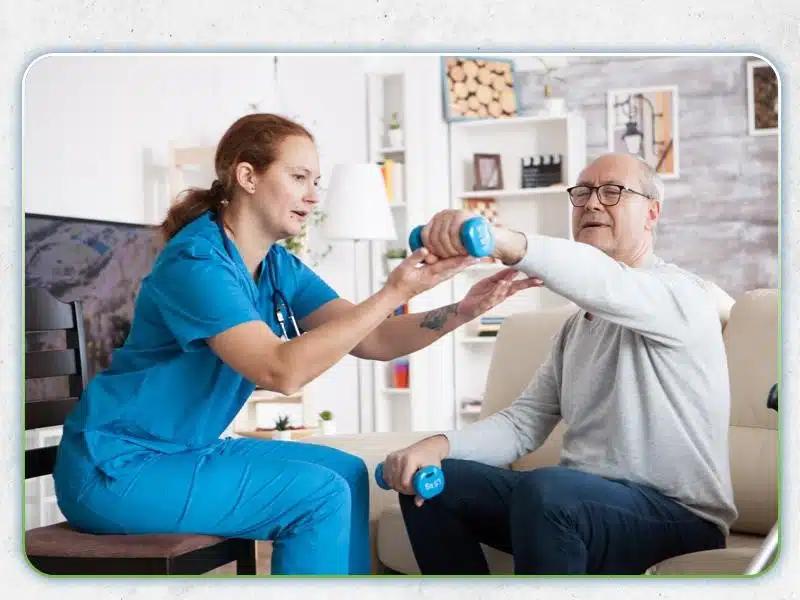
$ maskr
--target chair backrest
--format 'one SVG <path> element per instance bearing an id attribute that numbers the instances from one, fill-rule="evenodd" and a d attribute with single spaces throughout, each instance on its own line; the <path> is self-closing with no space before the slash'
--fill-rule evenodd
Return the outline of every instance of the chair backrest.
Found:
<path id="1" fill-rule="evenodd" d="M 26 336 L 25 381 L 67 377 L 66 394 L 54 397 L 32 398 L 27 392 L 25 399 L 25 430 L 30 430 L 62 425 L 67 414 L 78 400 L 87 382 L 88 374 L 82 308 L 80 301 L 64 302 L 58 300 L 43 288 L 27 287 L 25 291 L 25 330 Z M 56 445 L 26 450 L 25 463 L 25 479 L 51 474 L 56 457 Z M 64 333 L 65 348 L 31 349 L 35 336 L 60 331 Z"/>

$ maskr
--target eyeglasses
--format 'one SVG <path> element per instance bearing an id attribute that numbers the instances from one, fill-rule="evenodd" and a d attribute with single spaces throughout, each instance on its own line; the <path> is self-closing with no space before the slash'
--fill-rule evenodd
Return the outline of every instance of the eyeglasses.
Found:
<path id="1" fill-rule="evenodd" d="M 627 191 L 632 193 L 650 199 L 647 195 L 622 185 L 614 184 L 604 184 L 599 186 L 592 186 L 580 185 L 571 187 L 566 190 L 569 195 L 571 203 L 576 207 L 582 207 L 587 204 L 593 192 L 597 190 L 598 200 L 605 206 L 613 206 L 619 203 L 623 191 Z"/>

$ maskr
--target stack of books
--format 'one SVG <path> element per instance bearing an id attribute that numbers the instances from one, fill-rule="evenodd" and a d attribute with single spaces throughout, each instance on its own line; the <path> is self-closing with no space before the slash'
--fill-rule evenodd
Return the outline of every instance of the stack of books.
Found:
<path id="1" fill-rule="evenodd" d="M 477 333 L 478 337 L 495 337 L 497 334 L 504 320 L 504 317 L 498 316 L 481 316 Z"/>

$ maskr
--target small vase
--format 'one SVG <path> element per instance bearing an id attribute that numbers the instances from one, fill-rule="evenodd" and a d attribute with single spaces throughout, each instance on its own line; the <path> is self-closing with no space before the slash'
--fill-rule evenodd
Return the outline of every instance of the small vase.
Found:
<path id="1" fill-rule="evenodd" d="M 291 431 L 287 430 L 277 430 L 273 432 L 273 440 L 291 441 L 292 439 L 291 435 Z"/>
<path id="2" fill-rule="evenodd" d="M 389 146 L 392 148 L 399 148 L 403 146 L 404 138 L 402 129 L 390 129 L 387 134 L 388 136 Z"/>
<path id="3" fill-rule="evenodd" d="M 330 420 L 322 420 L 321 425 L 322 435 L 331 435 L 336 433 L 336 426 L 334 421 Z"/>
<path id="4" fill-rule="evenodd" d="M 562 116 L 566 113 L 565 106 L 565 99 L 562 97 L 546 97 L 545 100 L 545 107 L 546 113 L 550 116 Z"/>
<path id="5" fill-rule="evenodd" d="M 387 268 L 389 273 L 396 269 L 405 260 L 401 258 L 387 258 Z"/>

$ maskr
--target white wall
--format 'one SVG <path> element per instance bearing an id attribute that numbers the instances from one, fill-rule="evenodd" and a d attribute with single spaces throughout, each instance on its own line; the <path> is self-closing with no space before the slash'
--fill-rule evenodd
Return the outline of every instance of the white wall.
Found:
<path id="1" fill-rule="evenodd" d="M 24 178 L 23 202 L 26 211 L 132 222 L 145 222 L 145 207 L 143 201 L 143 151 L 152 147 L 160 161 L 165 160 L 168 141 L 213 144 L 231 122 L 249 110 L 248 104 L 273 96 L 271 56 L 137 55 L 97 55 L 47 56 L 32 64 L 24 80 L 23 160 Z"/>
<path id="2" fill-rule="evenodd" d="M 250 104 L 260 103 L 259 110 L 278 110 L 303 122 L 318 139 L 324 185 L 335 162 L 363 161 L 366 157 L 365 76 L 362 57 L 298 55 L 280 57 L 278 64 L 279 89 L 275 89 L 273 55 L 110 55 L 47 55 L 30 66 L 23 83 L 23 209 L 28 212 L 138 223 L 154 222 L 146 205 L 143 174 L 144 152 L 152 148 L 156 161 L 164 163 L 169 140 L 184 144 L 213 144 L 236 117 L 251 111 Z M 312 415 L 326 407 L 335 413 L 341 432 L 357 431 L 355 361 L 348 356 L 309 387 L 309 409 Z M 353 297 L 353 263 L 350 245 L 339 242 L 317 270 L 343 297 Z"/>

